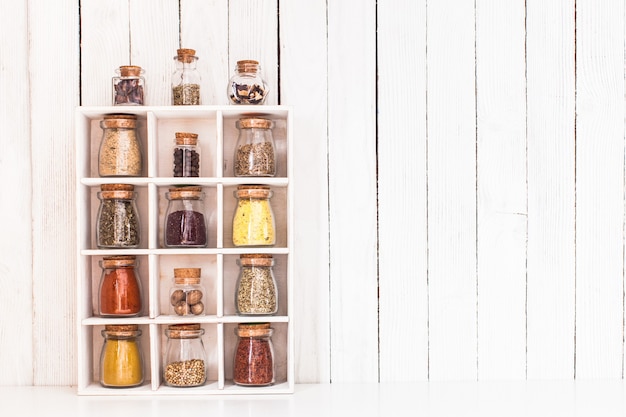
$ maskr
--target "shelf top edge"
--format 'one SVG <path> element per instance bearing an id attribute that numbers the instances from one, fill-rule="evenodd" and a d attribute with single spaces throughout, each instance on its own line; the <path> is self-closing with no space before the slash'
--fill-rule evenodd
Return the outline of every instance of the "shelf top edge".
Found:
<path id="1" fill-rule="evenodd" d="M 100 117 L 105 114 L 114 114 L 118 113 L 133 114 L 139 116 L 146 117 L 148 113 L 152 113 L 157 117 L 168 118 L 183 117 L 215 117 L 219 111 L 226 117 L 234 117 L 239 115 L 250 114 L 261 115 L 266 113 L 270 116 L 277 116 L 286 117 L 289 112 L 292 111 L 292 106 L 282 105 L 265 105 L 261 106 L 247 105 L 236 106 L 228 105 L 201 105 L 197 106 L 76 106 L 76 112 L 90 118 Z"/>

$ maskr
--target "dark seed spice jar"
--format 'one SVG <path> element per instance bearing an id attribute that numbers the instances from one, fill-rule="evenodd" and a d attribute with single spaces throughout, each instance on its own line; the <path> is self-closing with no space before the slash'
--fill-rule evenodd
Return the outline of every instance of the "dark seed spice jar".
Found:
<path id="1" fill-rule="evenodd" d="M 96 244 L 98 248 L 135 248 L 139 246 L 140 240 L 140 224 L 136 204 L 136 195 L 133 185 L 121 184 L 102 184 L 98 197 L 101 201 L 97 216 L 96 239 Z"/>
<path id="2" fill-rule="evenodd" d="M 235 332 L 238 337 L 237 345 L 234 358 L 234 367 L 233 382 L 238 385 L 251 386 L 264 386 L 274 384 L 274 362 L 273 345 L 271 340 L 272 330 L 269 323 L 250 323 L 248 324 L 239 324 Z"/>
<path id="3" fill-rule="evenodd" d="M 197 186 L 186 186 L 170 188 L 166 196 L 169 201 L 165 219 L 164 240 L 166 247 L 206 247 L 208 243 L 206 219 L 204 213 L 204 194 L 201 187 Z"/>
<path id="4" fill-rule="evenodd" d="M 200 177 L 200 149 L 198 145 L 198 134 L 187 132 L 175 132 L 175 144 L 173 154 L 173 177 Z"/>

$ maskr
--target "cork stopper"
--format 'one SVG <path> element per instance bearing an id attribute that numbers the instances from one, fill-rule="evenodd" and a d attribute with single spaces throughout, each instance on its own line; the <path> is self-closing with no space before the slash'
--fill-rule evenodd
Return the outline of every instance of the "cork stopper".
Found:
<path id="1" fill-rule="evenodd" d="M 141 334 L 141 332 L 138 328 L 138 324 L 126 324 L 124 325 L 105 325 L 105 329 L 101 332 L 104 335 L 123 337 L 132 337 L 137 336 Z"/>
<path id="2" fill-rule="evenodd" d="M 120 255 L 118 256 L 113 256 L 103 257 L 102 264 L 102 268 L 113 268 L 130 267 L 134 267 L 136 264 L 136 256 L 130 255 Z"/>
<path id="3" fill-rule="evenodd" d="M 134 186 L 129 184 L 101 184 L 101 192 L 100 194 L 103 199 L 132 199 L 133 197 Z"/>
<path id="4" fill-rule="evenodd" d="M 201 275 L 201 268 L 174 268 L 174 278 L 176 284 L 199 284 Z"/>
<path id="5" fill-rule="evenodd" d="M 266 185 L 240 185 L 237 187 L 236 196 L 239 198 L 259 198 L 263 199 L 271 197 L 270 187 Z"/>
<path id="6" fill-rule="evenodd" d="M 237 126 L 238 128 L 243 129 L 257 128 L 262 129 L 269 129 L 273 127 L 273 122 L 270 120 L 262 118 L 258 118 L 243 118 L 238 121 Z"/>
<path id="7" fill-rule="evenodd" d="M 183 186 L 181 187 L 175 187 L 169 188 L 168 198 L 172 200 L 179 200 L 184 199 L 199 200 L 202 196 L 202 187 L 198 186 Z"/>
<path id="8" fill-rule="evenodd" d="M 177 55 L 174 59 L 184 63 L 190 63 L 197 59 L 198 59 L 195 55 L 196 51 L 193 49 L 185 48 L 181 48 L 177 50 Z"/>
<path id="9" fill-rule="evenodd" d="M 132 129 L 136 128 L 137 119 L 137 115 L 121 114 L 110 114 L 104 116 L 102 121 L 100 123 L 101 128 L 127 128 Z"/>
<path id="10" fill-rule="evenodd" d="M 136 77 L 140 76 L 143 72 L 142 68 L 139 66 L 125 65 L 127 66 L 120 66 L 118 70 L 120 75 L 123 77 Z"/>
<path id="11" fill-rule="evenodd" d="M 272 331 L 270 327 L 270 323 L 239 323 L 236 330 L 236 334 L 241 337 L 266 337 L 271 335 Z"/>
<path id="12" fill-rule="evenodd" d="M 273 256 L 270 254 L 240 254 L 240 266 L 257 266 L 266 267 L 273 266 L 274 264 Z"/>
<path id="13" fill-rule="evenodd" d="M 187 132 L 177 132 L 175 133 L 176 143 L 178 145 L 197 145 L 198 138 L 198 134 Z"/>
<path id="14" fill-rule="evenodd" d="M 169 325 L 166 331 L 166 335 L 171 338 L 177 339 L 181 339 L 194 338 L 201 336 L 204 332 L 199 323 L 193 324 L 177 324 Z"/>
<path id="15" fill-rule="evenodd" d="M 240 74 L 245 72 L 250 73 L 255 73 L 258 71 L 259 67 L 259 62 L 255 60 L 241 60 L 237 61 L 237 70 Z"/>

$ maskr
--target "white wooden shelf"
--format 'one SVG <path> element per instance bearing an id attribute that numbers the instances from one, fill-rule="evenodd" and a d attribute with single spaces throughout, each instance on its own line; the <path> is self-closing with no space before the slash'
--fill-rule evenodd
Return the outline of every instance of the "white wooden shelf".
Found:
<path id="1" fill-rule="evenodd" d="M 292 114 L 291 108 L 283 106 L 170 106 L 106 107 L 78 107 L 75 112 L 77 235 L 77 301 L 78 367 L 77 393 L 83 395 L 138 395 L 281 394 L 294 392 L 293 270 L 293 237 Z M 95 244 L 95 222 L 99 205 L 97 194 L 101 184 L 122 183 L 135 185 L 141 229 L 141 245 L 135 249 L 98 249 Z M 164 330 L 168 324 L 198 322 L 205 331 L 203 342 L 208 355 L 209 371 L 206 383 L 202 387 L 174 388 L 162 384 L 162 357 L 166 341 Z M 105 324 L 139 324 L 144 360 L 144 383 L 141 387 L 113 389 L 99 386 L 99 358 L 104 339 L 100 336 Z M 144 159 L 144 177 L 100 178 L 97 172 L 97 160 L 102 131 L 98 124 L 105 114 L 136 114 Z M 106 255 L 136 255 L 139 262 L 138 272 L 142 283 L 144 311 L 141 316 L 132 318 L 104 318 L 97 315 L 97 293 L 101 272 L 98 262 Z M 169 186 L 190 183 L 203 186 L 208 224 L 209 245 L 205 248 L 165 248 L 163 244 L 163 226 L 167 203 L 165 193 Z M 233 192 L 239 184 L 268 184 L 273 191 L 272 206 L 275 216 L 277 241 L 275 246 L 253 248 L 235 247 L 232 243 L 231 221 L 236 202 Z M 233 360 L 236 341 L 235 330 L 237 323 L 272 322 L 276 383 L 267 387 L 240 387 L 232 384 Z M 239 270 L 235 260 L 243 253 L 267 253 L 274 254 L 279 310 L 276 316 L 237 316 L 234 304 L 235 285 Z M 238 135 L 234 122 L 247 114 L 274 120 L 273 132 L 276 148 L 277 176 L 269 178 L 240 178 L 233 175 L 232 159 Z M 205 316 L 181 317 L 168 315 L 168 296 L 173 270 L 178 267 L 201 267 L 202 282 L 208 297 Z M 171 177 L 174 134 L 178 131 L 191 131 L 199 134 L 202 177 L 190 179 Z"/>

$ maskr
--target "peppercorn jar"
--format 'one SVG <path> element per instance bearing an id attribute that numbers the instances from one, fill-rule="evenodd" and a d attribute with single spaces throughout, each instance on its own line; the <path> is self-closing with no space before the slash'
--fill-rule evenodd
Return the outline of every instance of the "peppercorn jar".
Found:
<path id="1" fill-rule="evenodd" d="M 100 122 L 100 126 L 103 131 L 98 154 L 98 172 L 100 177 L 137 177 L 142 175 L 142 154 L 140 141 L 137 132 L 137 117 L 133 115 L 113 114 L 115 115 L 106 115 Z"/>
<path id="2" fill-rule="evenodd" d="M 141 284 L 137 270 L 137 265 L 136 256 L 128 255 L 122 255 L 120 256 L 108 256 L 103 258 L 100 262 L 102 273 L 99 288 L 99 315 L 105 317 L 129 317 L 138 316 L 142 310 L 142 297 Z"/>
<path id="3" fill-rule="evenodd" d="M 176 324 L 174 325 L 169 325 L 165 332 L 167 339 L 166 348 L 164 356 L 163 375 L 164 381 L 166 385 L 174 387 L 192 387 L 202 385 L 205 383 L 208 371 L 207 356 L 201 336 L 205 333 L 199 324 Z"/>
<path id="4" fill-rule="evenodd" d="M 199 73 L 196 68 L 198 58 L 195 54 L 195 50 L 192 49 L 182 48 L 177 50 L 177 54 L 174 58 L 176 65 L 176 69 L 172 76 L 171 85 L 172 83 L 172 105 L 200 105 L 200 90 L 201 78 Z"/>
<path id="5" fill-rule="evenodd" d="M 122 388 L 133 387 L 141 385 L 144 381 L 143 368 L 143 356 L 140 344 L 141 331 L 136 324 L 129 324 L 127 325 L 105 325 L 105 329 L 101 333 L 104 338 L 104 343 L 101 351 L 100 360 L 100 383 L 103 387 Z"/>
<path id="6" fill-rule="evenodd" d="M 236 286 L 235 303 L 237 314 L 242 315 L 271 315 L 276 314 L 278 309 L 277 294 L 277 287 L 273 271 L 274 260 L 271 254 L 241 254 L 237 262 L 240 268 Z"/>
<path id="7" fill-rule="evenodd" d="M 207 225 L 205 216 L 204 201 L 204 194 L 201 187 L 197 186 L 184 186 L 178 187 L 170 188 L 166 196 L 169 201 L 165 218 L 164 237 L 164 242 L 166 247 L 206 247 L 208 243 L 207 232 Z"/>
<path id="8" fill-rule="evenodd" d="M 239 324 L 235 331 L 238 338 L 234 358 L 234 367 L 233 382 L 238 385 L 251 386 L 266 386 L 275 383 L 274 370 L 274 357 L 273 346 L 271 338 L 273 331 L 270 327 L 270 323 L 251 323 L 249 324 Z"/>
<path id="9" fill-rule="evenodd" d="M 264 103 L 269 92 L 269 88 L 262 75 L 261 68 L 258 61 L 254 60 L 239 60 L 234 69 L 234 73 L 229 80 L 227 91 L 228 98 L 232 104 L 250 104 L 255 105 Z"/>
<path id="10" fill-rule="evenodd" d="M 96 223 L 96 243 L 97 247 L 102 249 L 111 248 L 137 248 L 140 243 L 140 223 L 136 203 L 136 195 L 133 185 L 123 184 L 101 184 L 101 191 L 97 193 L 100 203 Z"/>
<path id="11" fill-rule="evenodd" d="M 238 138 L 236 145 L 234 159 L 235 163 L 234 170 L 235 177 L 273 177 L 276 173 L 276 167 L 275 148 L 272 130 L 273 124 L 271 120 L 255 117 L 250 118 L 242 118 L 236 122 L 236 126 L 239 131 Z"/>
<path id="12" fill-rule="evenodd" d="M 193 316 L 204 315 L 205 305 L 205 291 L 201 283 L 201 268 L 174 268 L 174 281 L 169 293 L 170 297 L 170 314 L 174 314 L 180 316 Z"/>
<path id="13" fill-rule="evenodd" d="M 272 196 L 272 192 L 269 186 L 263 185 L 239 185 L 234 193 L 235 197 L 238 199 L 233 219 L 233 244 L 236 246 L 270 246 L 275 244 L 276 234 L 275 224 L 273 212 L 270 202 Z"/>
<path id="14" fill-rule="evenodd" d="M 121 66 L 117 69 L 115 71 L 117 75 L 112 78 L 113 92 L 113 105 L 126 106 L 144 105 L 144 100 L 145 80 L 143 76 L 144 71 L 141 67 L 128 65 L 129 66 Z"/>
<path id="15" fill-rule="evenodd" d="M 173 177 L 200 177 L 200 148 L 198 145 L 198 134 L 187 132 L 175 132 L 175 144 L 173 154 Z"/>

